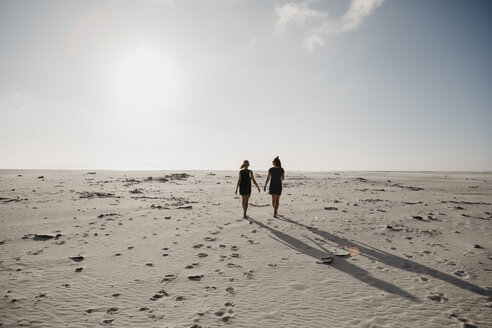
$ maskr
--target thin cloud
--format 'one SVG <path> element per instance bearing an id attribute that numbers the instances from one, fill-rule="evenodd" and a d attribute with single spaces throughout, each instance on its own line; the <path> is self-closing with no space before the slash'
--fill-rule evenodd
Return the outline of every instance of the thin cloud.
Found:
<path id="1" fill-rule="evenodd" d="M 320 35 L 316 34 L 310 34 L 312 35 L 308 35 L 304 41 L 304 47 L 311 51 L 314 51 L 316 46 L 322 47 L 323 45 L 324 47 L 324 40 Z"/>
<path id="2" fill-rule="evenodd" d="M 307 1 L 299 3 L 291 2 L 280 6 L 276 6 L 275 10 L 278 17 L 277 21 L 275 25 L 275 31 L 278 32 L 285 30 L 286 26 L 292 23 L 294 23 L 302 27 L 305 23 L 307 21 L 315 19 L 324 19 L 328 16 L 328 12 L 319 11 L 309 8 L 310 1 Z"/>
<path id="3" fill-rule="evenodd" d="M 31 96 L 25 93 L 21 92 L 15 92 L 11 97 L 11 104 L 14 108 L 15 109 L 23 111 L 28 109 L 30 106 L 32 102 Z"/>
<path id="4" fill-rule="evenodd" d="M 350 31 L 355 29 L 362 24 L 365 19 L 372 14 L 372 12 L 380 6 L 385 0 L 352 0 L 349 8 L 342 18 L 341 23 L 341 27 L 342 31 Z"/>
<path id="5" fill-rule="evenodd" d="M 278 17 L 275 26 L 276 33 L 283 31 L 287 25 L 294 23 L 301 27 L 314 21 L 318 21 L 318 26 L 309 31 L 303 41 L 303 46 L 310 51 L 314 51 L 318 47 L 324 46 L 326 36 L 331 35 L 342 34 L 356 30 L 377 8 L 383 4 L 384 0 L 351 0 L 349 8 L 341 18 L 334 20 L 328 18 L 328 12 L 313 9 L 309 7 L 311 1 L 306 1 L 298 3 L 292 2 L 276 7 L 275 10 Z"/>

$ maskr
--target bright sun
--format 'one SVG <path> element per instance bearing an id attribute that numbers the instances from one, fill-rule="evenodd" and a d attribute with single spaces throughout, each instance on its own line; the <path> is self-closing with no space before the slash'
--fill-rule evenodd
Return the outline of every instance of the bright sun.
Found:
<path id="1" fill-rule="evenodd" d="M 124 57 L 117 63 L 112 82 L 112 93 L 119 106 L 123 106 L 127 108 L 144 110 L 159 109 L 172 105 L 173 100 L 176 98 L 179 86 L 178 75 L 175 68 L 168 60 L 156 52 L 145 49 L 140 49 Z"/>

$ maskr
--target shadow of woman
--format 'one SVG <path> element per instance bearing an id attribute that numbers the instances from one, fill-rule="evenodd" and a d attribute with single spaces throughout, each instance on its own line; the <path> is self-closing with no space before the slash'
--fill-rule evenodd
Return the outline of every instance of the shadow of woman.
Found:
<path id="1" fill-rule="evenodd" d="M 402 289 L 394 285 L 371 276 L 370 273 L 365 270 L 342 258 L 338 258 L 329 266 L 344 272 L 363 282 L 388 293 L 399 295 L 416 303 L 421 303 L 416 297 Z M 330 251 L 318 244 L 317 245 L 321 250 L 310 246 L 300 240 L 282 232 L 253 219 L 250 220 L 259 226 L 268 230 L 275 236 L 274 239 L 299 252 L 311 256 L 317 260 L 334 255 Z M 287 221 L 284 217 L 283 219 Z"/>
<path id="2" fill-rule="evenodd" d="M 339 247 L 348 247 L 352 245 L 357 246 L 360 255 L 396 268 L 416 273 L 428 275 L 474 293 L 485 296 L 492 296 L 492 291 L 462 280 L 424 265 L 400 257 L 375 248 L 365 244 L 347 240 L 338 236 L 298 222 L 284 216 L 279 216 L 279 219 L 305 228 L 326 240 L 333 242 Z"/>

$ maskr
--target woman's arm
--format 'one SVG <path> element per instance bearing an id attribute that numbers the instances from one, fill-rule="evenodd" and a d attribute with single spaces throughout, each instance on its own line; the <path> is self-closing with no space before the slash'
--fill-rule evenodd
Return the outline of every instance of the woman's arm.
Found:
<path id="1" fill-rule="evenodd" d="M 239 172 L 239 176 L 236 188 L 235 194 L 237 195 L 239 184 L 240 186 L 241 178 L 241 172 Z"/>
<path id="2" fill-rule="evenodd" d="M 282 182 L 284 179 L 284 173 L 282 173 L 281 178 Z"/>
<path id="3" fill-rule="evenodd" d="M 256 186 L 257 187 L 259 192 L 260 192 L 260 189 L 254 177 L 253 171 L 250 171 L 250 176 L 253 182 Z"/>
<path id="4" fill-rule="evenodd" d="M 268 173 L 267 180 L 266 180 L 264 188 L 264 191 L 266 191 L 266 186 L 267 188 L 268 183 L 270 180 L 271 175 L 269 171 Z"/>

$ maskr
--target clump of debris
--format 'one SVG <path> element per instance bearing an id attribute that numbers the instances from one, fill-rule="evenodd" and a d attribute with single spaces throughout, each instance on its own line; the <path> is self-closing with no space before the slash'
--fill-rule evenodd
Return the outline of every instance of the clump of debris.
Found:
<path id="1" fill-rule="evenodd" d="M 94 197 L 103 198 L 120 198 L 120 196 L 116 196 L 114 193 L 96 192 L 84 191 L 82 192 L 78 192 L 79 196 L 80 194 L 79 198 L 96 198 Z"/>
<path id="2" fill-rule="evenodd" d="M 190 175 L 186 173 L 172 173 L 174 174 L 170 174 L 163 176 L 165 177 L 147 177 L 142 180 L 132 178 L 123 180 L 125 188 L 126 187 L 130 186 L 144 182 L 159 182 L 163 183 L 171 181 L 180 180 L 184 180 L 189 179 Z"/>

